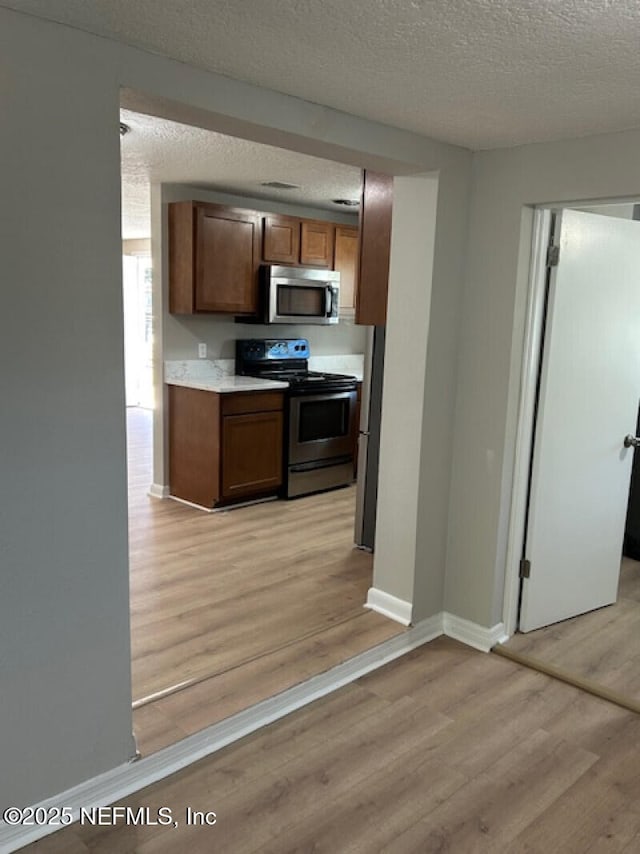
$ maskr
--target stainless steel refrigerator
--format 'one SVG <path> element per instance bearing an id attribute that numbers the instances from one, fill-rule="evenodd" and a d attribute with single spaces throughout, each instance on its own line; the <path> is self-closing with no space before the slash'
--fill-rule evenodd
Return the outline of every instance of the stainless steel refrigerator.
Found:
<path id="1" fill-rule="evenodd" d="M 358 466 L 354 541 L 357 547 L 373 551 L 375 540 L 376 514 L 378 483 L 378 468 L 384 363 L 385 326 L 378 326 L 367 329 L 367 344 L 365 353 L 358 446 Z"/>

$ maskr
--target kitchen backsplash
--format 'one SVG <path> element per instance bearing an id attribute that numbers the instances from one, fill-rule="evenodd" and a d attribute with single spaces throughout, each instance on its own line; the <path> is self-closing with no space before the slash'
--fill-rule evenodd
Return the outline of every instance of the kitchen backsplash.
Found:
<path id="1" fill-rule="evenodd" d="M 233 359 L 196 359 L 194 360 L 170 360 L 164 362 L 164 375 L 165 381 L 177 381 L 219 378 L 233 375 L 235 371 L 235 364 Z M 364 355 L 360 354 L 341 354 L 336 355 L 328 355 L 312 356 L 309 360 L 309 366 L 310 370 L 353 375 L 362 380 Z"/>
<path id="2" fill-rule="evenodd" d="M 233 375 L 235 371 L 235 363 L 233 359 L 220 359 L 214 360 L 202 359 L 194 360 L 170 360 L 164 362 L 164 375 L 165 381 L 193 380 L 215 378 Z"/>
<path id="3" fill-rule="evenodd" d="M 347 354 L 343 355 L 327 355 L 311 356 L 308 361 L 310 370 L 322 372 L 339 373 L 358 376 L 358 380 L 362 378 L 364 357 L 363 354 Z"/>

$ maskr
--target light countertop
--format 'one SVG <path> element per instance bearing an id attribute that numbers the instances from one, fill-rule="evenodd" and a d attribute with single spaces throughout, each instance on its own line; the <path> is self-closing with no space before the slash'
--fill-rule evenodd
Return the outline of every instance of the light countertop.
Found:
<path id="1" fill-rule="evenodd" d="M 289 386 L 286 382 L 234 375 L 235 364 L 234 359 L 164 361 L 165 384 L 222 393 L 229 393 L 247 391 L 261 391 L 285 389 Z M 309 369 L 318 372 L 336 373 L 355 376 L 357 380 L 362 381 L 364 356 L 356 355 L 321 356 L 309 358 Z"/>
<path id="2" fill-rule="evenodd" d="M 226 376 L 174 379 L 166 380 L 166 384 L 220 393 L 279 390 L 288 388 L 288 383 L 244 376 L 231 375 Z"/>

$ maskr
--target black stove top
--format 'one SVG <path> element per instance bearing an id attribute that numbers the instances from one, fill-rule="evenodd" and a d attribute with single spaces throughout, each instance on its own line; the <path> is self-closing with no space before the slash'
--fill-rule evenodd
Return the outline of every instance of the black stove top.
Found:
<path id="1" fill-rule="evenodd" d="M 354 376 L 339 374 L 323 373 L 305 370 L 284 370 L 269 370 L 252 373 L 253 376 L 270 379 L 288 382 L 295 385 L 304 384 L 311 384 L 327 382 L 343 381 L 341 380 L 351 381 L 356 380 Z"/>
<path id="2" fill-rule="evenodd" d="M 236 341 L 236 374 L 280 381 L 289 383 L 290 387 L 300 391 L 313 389 L 318 390 L 348 388 L 355 388 L 356 380 L 354 376 L 313 371 L 308 370 L 309 347 L 307 339 L 252 339 Z"/>

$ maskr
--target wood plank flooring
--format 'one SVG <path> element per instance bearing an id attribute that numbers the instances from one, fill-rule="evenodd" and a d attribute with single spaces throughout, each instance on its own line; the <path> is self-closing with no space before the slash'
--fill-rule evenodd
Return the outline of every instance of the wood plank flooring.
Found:
<path id="1" fill-rule="evenodd" d="M 316 852 L 357 854 L 447 852 L 454 854 L 597 854 L 636 854 L 640 849 L 640 717 L 510 661 L 475 651 L 442 637 L 379 670 L 123 801 L 132 808 L 169 806 L 179 827 L 73 826 L 24 850 L 41 854 L 104 852 L 151 854 L 223 852 L 230 854 Z M 186 807 L 217 813 L 216 826 L 186 826 Z"/>
<path id="2" fill-rule="evenodd" d="M 401 626 L 362 608 L 371 582 L 372 555 L 353 549 L 354 487 L 292 501 L 274 501 L 209 515 L 171 500 L 158 501 L 145 494 L 151 480 L 151 412 L 138 409 L 128 409 L 132 673 L 135 731 L 141 753 L 147 754 L 318 673 L 403 631 Z M 181 685 L 188 685 L 176 696 L 163 696 L 163 692 Z"/>
<path id="3" fill-rule="evenodd" d="M 625 696 L 635 701 L 640 701 L 640 563 L 623 557 L 621 569 L 618 600 L 615 604 L 526 634 L 516 634 L 504 645 L 508 650 L 527 655 Z"/>

